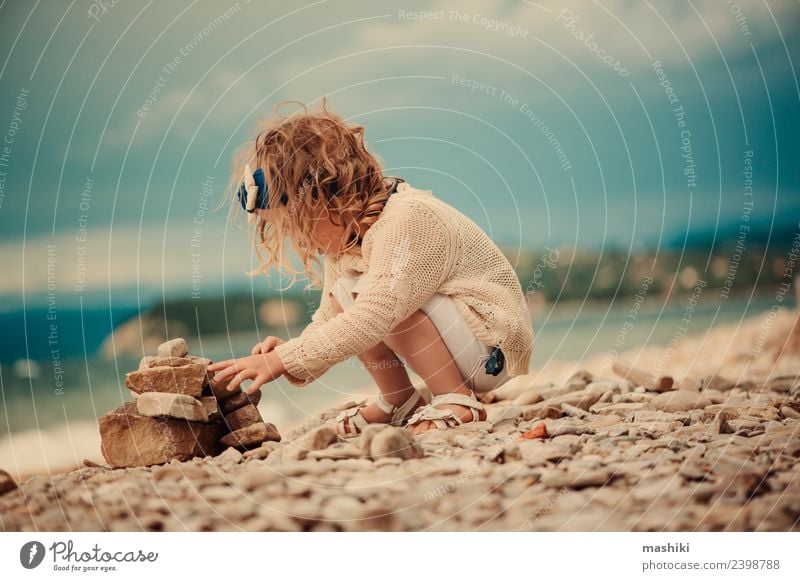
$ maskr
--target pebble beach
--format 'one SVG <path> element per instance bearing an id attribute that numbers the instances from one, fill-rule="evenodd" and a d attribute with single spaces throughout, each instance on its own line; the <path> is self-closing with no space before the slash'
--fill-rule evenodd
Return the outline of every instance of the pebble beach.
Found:
<path id="1" fill-rule="evenodd" d="M 717 326 L 702 336 L 684 337 L 674 345 L 634 348 L 611 358 L 607 353 L 578 363 L 550 362 L 532 374 L 517 377 L 484 397 L 488 420 L 412 437 L 404 428 L 375 425 L 356 438 L 338 438 L 329 421 L 351 401 L 323 411 L 319 416 L 288 432 L 255 448 L 244 451 L 231 447 L 218 454 L 151 466 L 116 468 L 89 460 L 79 469 L 59 474 L 36 474 L 18 482 L 0 475 L 0 531 L 793 531 L 800 530 L 800 347 L 797 343 L 797 312 L 783 309 L 734 324 Z"/>

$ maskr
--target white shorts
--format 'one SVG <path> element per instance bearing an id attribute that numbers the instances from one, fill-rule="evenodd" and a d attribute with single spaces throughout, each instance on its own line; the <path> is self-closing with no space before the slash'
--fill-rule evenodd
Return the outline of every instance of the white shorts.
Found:
<path id="1" fill-rule="evenodd" d="M 452 298 L 445 294 L 435 293 L 420 309 L 432 320 L 461 373 L 468 382 L 468 386 L 476 393 L 484 393 L 494 390 L 509 379 L 505 366 L 497 376 L 485 372 L 485 366 L 492 349 L 476 338 L 464 319 Z M 359 292 L 361 277 L 350 277 L 342 275 L 330 290 L 343 309 L 346 310 L 353 305 L 353 294 Z"/>

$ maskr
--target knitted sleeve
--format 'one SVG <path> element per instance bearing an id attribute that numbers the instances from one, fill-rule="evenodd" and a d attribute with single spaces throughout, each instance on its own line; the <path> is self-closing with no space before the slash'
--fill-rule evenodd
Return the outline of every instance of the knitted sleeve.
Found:
<path id="1" fill-rule="evenodd" d="M 391 220 L 376 222 L 367 233 L 373 240 L 364 285 L 349 309 L 316 326 L 313 330 L 277 346 L 275 350 L 297 386 L 304 386 L 316 379 L 337 363 L 374 347 L 395 327 L 428 301 L 431 297 L 449 277 L 455 255 L 456 233 L 431 210 L 422 204 L 410 202 L 406 212 L 395 214 Z"/>

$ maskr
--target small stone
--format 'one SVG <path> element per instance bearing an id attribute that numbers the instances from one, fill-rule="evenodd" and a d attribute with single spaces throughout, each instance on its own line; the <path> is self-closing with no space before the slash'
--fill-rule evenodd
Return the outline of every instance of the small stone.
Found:
<path id="1" fill-rule="evenodd" d="M 559 418 L 563 415 L 563 411 L 560 407 L 554 406 L 546 406 L 542 408 L 531 406 L 523 409 L 522 420 L 529 421 L 535 419 L 552 419 Z"/>
<path id="2" fill-rule="evenodd" d="M 727 420 L 726 416 L 724 412 L 720 411 L 715 416 L 713 421 L 712 421 L 710 429 L 713 434 L 730 434 L 734 433 L 734 429 L 730 425 Z"/>
<path id="3" fill-rule="evenodd" d="M 228 414 L 238 409 L 246 406 L 250 404 L 257 406 L 261 399 L 263 393 L 260 389 L 249 395 L 246 392 L 240 391 L 222 400 L 220 404 L 221 408 L 223 414 Z"/>
<path id="4" fill-rule="evenodd" d="M 649 390 L 662 392 L 666 392 L 673 389 L 674 381 L 672 377 L 668 376 L 655 376 L 643 370 L 635 368 L 627 362 L 622 360 L 617 360 L 612 365 L 613 372 L 622 378 L 630 380 L 638 386 L 642 386 Z"/>
<path id="5" fill-rule="evenodd" d="M 243 457 L 242 453 L 233 447 L 227 448 L 220 454 L 211 459 L 210 464 L 226 470 L 228 470 L 238 463 L 240 463 Z"/>
<path id="6" fill-rule="evenodd" d="M 531 429 L 523 433 L 519 438 L 529 440 L 537 439 L 541 439 L 546 438 L 548 434 L 546 425 L 543 421 Z"/>
<path id="7" fill-rule="evenodd" d="M 205 407 L 201 401 L 191 396 L 173 393 L 147 392 L 140 395 L 136 400 L 137 410 L 142 416 L 151 417 L 163 416 L 200 422 L 208 422 L 208 415 Z"/>
<path id="8" fill-rule="evenodd" d="M 262 444 L 262 446 L 245 451 L 243 455 L 244 460 L 251 459 L 262 460 L 268 457 L 272 450 L 271 448 L 267 447 Z"/>
<path id="9" fill-rule="evenodd" d="M 18 486 L 9 473 L 4 470 L 0 470 L 0 496 L 1 496 L 18 488 Z"/>
<path id="10" fill-rule="evenodd" d="M 613 414 L 604 414 L 596 417 L 589 422 L 588 427 L 592 430 L 596 430 L 606 428 L 620 423 L 624 420 L 619 415 Z"/>
<path id="11" fill-rule="evenodd" d="M 595 469 L 567 471 L 554 469 L 544 473 L 541 478 L 541 483 L 545 486 L 552 488 L 559 488 L 564 487 L 576 489 L 592 486 L 603 486 L 608 482 L 612 475 L 607 469 Z"/>
<path id="12" fill-rule="evenodd" d="M 531 387 L 518 396 L 513 402 L 513 405 L 518 406 L 522 406 L 534 404 L 542 401 L 541 388 L 537 387 Z"/>
<path id="13" fill-rule="evenodd" d="M 566 415 L 576 417 L 581 419 L 585 419 L 592 416 L 592 414 L 577 407 L 567 403 L 562 403 L 561 407 L 563 411 Z M 606 392 L 607 394 L 611 392 Z"/>
<path id="14" fill-rule="evenodd" d="M 784 406 L 780 408 L 780 412 L 785 418 L 796 419 L 800 419 L 800 412 L 788 406 Z"/>
<path id="15" fill-rule="evenodd" d="M 259 422 L 227 434 L 220 439 L 221 443 L 226 446 L 249 448 L 260 444 L 267 440 L 280 441 L 281 437 L 273 423 Z"/>
<path id="16" fill-rule="evenodd" d="M 338 436 L 334 428 L 331 425 L 325 424 L 312 430 L 288 445 L 283 451 L 283 459 L 287 461 L 303 460 L 311 450 L 323 450 L 338 440 Z"/>
<path id="17" fill-rule="evenodd" d="M 224 422 L 232 432 L 263 421 L 260 413 L 257 407 L 251 403 L 224 416 Z"/>
<path id="18" fill-rule="evenodd" d="M 329 458 L 335 460 L 354 458 L 358 458 L 362 457 L 362 450 L 357 446 L 348 442 L 342 442 L 340 443 L 336 443 L 322 450 L 313 450 L 307 453 L 307 458 L 322 459 Z"/>
<path id="19" fill-rule="evenodd" d="M 414 436 L 409 430 L 398 427 L 391 426 L 374 435 L 370 444 L 370 456 L 373 460 L 385 457 L 397 457 L 405 460 L 424 457 L 424 453 L 415 440 Z"/>
<path id="20" fill-rule="evenodd" d="M 137 393 L 141 394 L 147 392 L 161 392 L 185 394 L 195 397 L 200 397 L 208 379 L 206 367 L 200 364 L 193 363 L 188 365 L 174 367 L 166 366 L 159 366 L 126 374 L 125 383 L 128 388 Z"/>
<path id="21" fill-rule="evenodd" d="M 772 391 L 787 393 L 795 393 L 800 383 L 800 376 L 796 375 L 777 375 L 767 379 L 766 388 Z"/>
<path id="22" fill-rule="evenodd" d="M 237 487 L 247 491 L 252 491 L 264 486 L 270 485 L 281 477 L 273 469 L 258 467 L 256 469 L 247 471 L 236 475 L 235 479 Z"/>
<path id="23" fill-rule="evenodd" d="M 487 412 L 487 420 L 495 426 L 505 421 L 513 421 L 522 416 L 522 410 L 520 407 L 513 405 L 500 407 L 496 406 L 490 407 Z"/>
<path id="24" fill-rule="evenodd" d="M 713 403 L 701 393 L 697 393 L 689 391 L 678 390 L 670 392 L 662 393 L 656 396 L 647 404 L 649 408 L 667 412 L 675 412 L 688 411 L 694 409 L 703 408 Z"/>
<path id="25" fill-rule="evenodd" d="M 681 380 L 678 385 L 678 390 L 697 392 L 701 391 L 702 386 L 701 382 L 693 378 L 687 376 L 682 379 Z"/>
<path id="26" fill-rule="evenodd" d="M 188 354 L 188 347 L 186 341 L 182 338 L 177 338 L 160 344 L 157 351 L 159 356 L 164 357 L 186 357 Z"/>
<path id="27" fill-rule="evenodd" d="M 709 389 L 713 389 L 722 392 L 730 390 L 735 386 L 734 382 L 719 375 L 711 375 L 706 377 L 702 381 L 702 390 L 704 391 Z"/>

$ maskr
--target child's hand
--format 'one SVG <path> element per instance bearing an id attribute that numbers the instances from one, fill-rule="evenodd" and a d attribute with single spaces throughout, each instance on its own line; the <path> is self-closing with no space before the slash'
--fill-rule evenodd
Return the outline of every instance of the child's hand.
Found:
<path id="1" fill-rule="evenodd" d="M 231 392 L 246 379 L 252 379 L 253 383 L 244 390 L 249 396 L 263 385 L 276 379 L 286 371 L 282 361 L 274 351 L 235 359 L 225 360 L 208 366 L 208 371 L 213 372 L 220 371 L 213 378 L 214 383 L 220 383 L 234 377 L 225 388 Z"/>
<path id="2" fill-rule="evenodd" d="M 268 353 L 277 346 L 285 342 L 285 341 L 275 336 L 269 336 L 264 340 L 253 347 L 251 351 L 251 355 L 255 355 L 261 353 Z"/>

